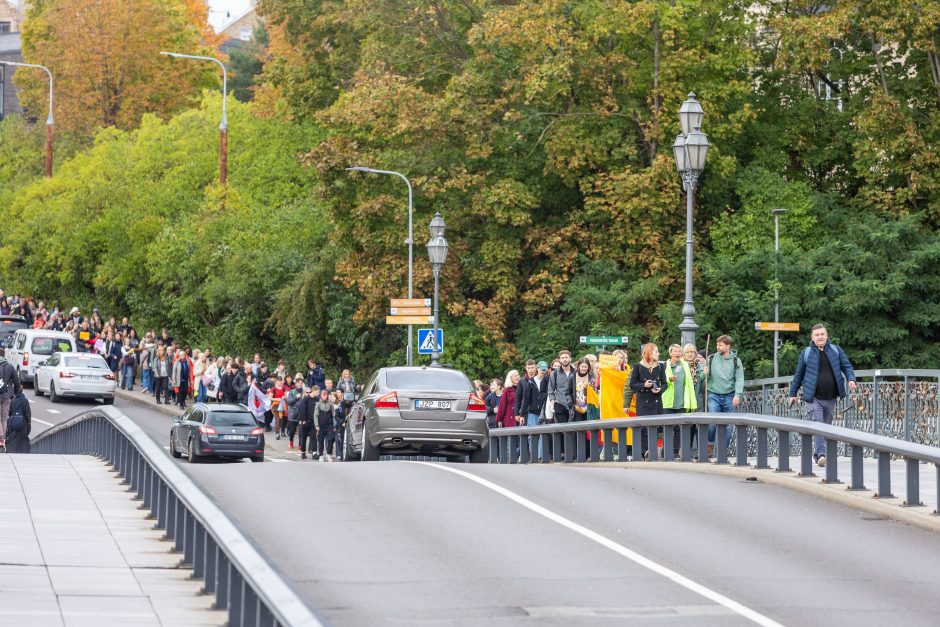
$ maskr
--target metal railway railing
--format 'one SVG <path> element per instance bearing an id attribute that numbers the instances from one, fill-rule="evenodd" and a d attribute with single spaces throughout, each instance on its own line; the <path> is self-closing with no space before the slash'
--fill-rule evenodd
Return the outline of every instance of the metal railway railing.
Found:
<path id="1" fill-rule="evenodd" d="M 185 563 L 193 568 L 195 578 L 205 580 L 204 592 L 215 595 L 215 608 L 228 611 L 228 625 L 235 627 L 317 627 L 324 624 L 307 606 L 295 591 L 219 508 L 140 427 L 114 407 L 98 407 L 79 415 L 40 434 L 32 442 L 32 452 L 51 454 L 89 454 L 98 456 L 111 463 L 156 519 L 155 528 L 164 530 L 182 556 Z"/>
<path id="2" fill-rule="evenodd" d="M 729 448 L 723 436 L 725 425 L 735 425 L 734 464 L 748 467 L 748 439 L 753 439 L 757 469 L 770 469 L 771 435 L 776 443 L 777 472 L 789 472 L 794 440 L 800 444 L 800 476 L 814 476 L 812 437 L 817 434 L 825 439 L 827 452 L 842 447 L 850 457 L 849 489 L 866 490 L 863 461 L 867 451 L 878 457 L 877 498 L 891 497 L 891 458 L 902 458 L 906 464 L 906 491 L 904 505 L 920 506 L 920 463 L 932 463 L 937 473 L 937 502 L 940 503 L 940 448 L 816 422 L 745 413 L 691 413 L 640 417 L 620 420 L 596 420 L 490 430 L 490 463 L 532 463 L 538 461 L 537 452 L 542 450 L 542 463 L 557 463 L 626 461 L 632 457 L 631 447 L 627 442 L 628 430 L 635 444 L 640 442 L 641 428 L 649 433 L 649 461 L 673 462 L 672 451 L 679 448 L 678 462 L 693 462 L 692 425 L 699 434 L 706 434 L 709 425 L 718 426 L 714 454 L 716 464 L 729 464 Z M 824 470 L 826 483 L 841 483 L 838 455 L 830 455 Z M 697 459 L 708 460 L 706 437 L 697 437 Z M 656 443 L 660 428 L 665 458 L 661 460 Z M 673 447 L 673 426 L 680 429 L 679 447 Z"/>

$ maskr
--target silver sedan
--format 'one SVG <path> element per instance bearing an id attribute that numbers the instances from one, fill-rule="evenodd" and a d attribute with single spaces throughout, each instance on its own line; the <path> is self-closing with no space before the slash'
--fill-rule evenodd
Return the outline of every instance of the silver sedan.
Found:
<path id="1" fill-rule="evenodd" d="M 419 367 L 393 367 L 379 369 L 368 380 L 361 395 L 352 407 L 346 424 L 345 445 L 345 459 L 377 460 L 381 454 L 418 454 L 465 458 L 480 463 L 488 461 L 488 429 L 484 402 L 476 396 L 471 383 L 464 373 L 454 369 Z"/>
<path id="2" fill-rule="evenodd" d="M 64 397 L 101 399 L 106 404 L 113 404 L 117 381 L 104 358 L 97 354 L 74 352 L 56 352 L 36 371 L 34 389 L 36 396 L 49 395 L 51 402 L 56 403 Z"/>

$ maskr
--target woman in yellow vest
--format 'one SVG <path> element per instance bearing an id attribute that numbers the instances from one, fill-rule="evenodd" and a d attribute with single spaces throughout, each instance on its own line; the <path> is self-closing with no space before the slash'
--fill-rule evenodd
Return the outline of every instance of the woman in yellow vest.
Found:
<path id="1" fill-rule="evenodd" d="M 697 410 L 697 404 L 695 390 L 695 377 L 687 361 L 682 358 L 682 348 L 678 344 L 674 344 L 669 347 L 669 359 L 666 363 L 667 375 L 667 384 L 662 396 L 663 412 L 668 414 L 687 413 Z M 676 459 L 679 455 L 680 437 L 680 427 L 676 426 L 673 430 L 673 454 Z"/>

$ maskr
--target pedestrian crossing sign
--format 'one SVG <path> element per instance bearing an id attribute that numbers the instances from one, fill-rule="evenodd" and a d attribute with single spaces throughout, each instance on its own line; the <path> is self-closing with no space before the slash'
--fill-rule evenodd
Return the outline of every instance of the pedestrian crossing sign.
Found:
<path id="1" fill-rule="evenodd" d="M 434 352 L 433 337 L 433 329 L 418 329 L 418 353 L 424 355 L 430 355 Z M 439 328 L 437 331 L 437 342 L 438 346 L 437 351 L 441 355 L 444 351 L 444 339 L 443 329 Z"/>

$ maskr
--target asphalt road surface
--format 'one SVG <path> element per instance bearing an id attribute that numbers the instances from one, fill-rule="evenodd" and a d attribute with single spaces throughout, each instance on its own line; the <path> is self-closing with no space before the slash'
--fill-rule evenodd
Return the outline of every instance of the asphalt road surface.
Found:
<path id="1" fill-rule="evenodd" d="M 673 470 L 414 463 L 410 462 L 328 463 L 298 461 L 273 464 L 228 463 L 183 465 L 329 621 L 337 625 L 621 625 L 625 624 L 700 625 L 937 625 L 940 614 L 940 536 L 921 529 L 761 482 Z M 168 437 L 169 417 L 118 399 L 117 404 L 163 447 Z M 92 406 L 34 399 L 33 417 L 53 424 Z"/>

